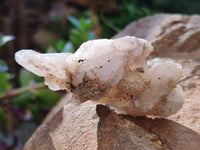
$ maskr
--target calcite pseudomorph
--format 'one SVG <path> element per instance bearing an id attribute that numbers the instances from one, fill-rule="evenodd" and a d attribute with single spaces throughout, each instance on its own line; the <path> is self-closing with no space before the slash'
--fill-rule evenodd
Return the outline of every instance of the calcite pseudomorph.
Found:
<path id="1" fill-rule="evenodd" d="M 182 67 L 171 60 L 156 58 L 147 61 L 147 58 L 153 49 L 150 43 L 145 40 L 132 37 L 126 36 L 121 38 L 111 40 L 105 39 L 94 40 L 83 43 L 80 47 L 74 54 L 68 53 L 57 53 L 43 54 L 30 50 L 22 50 L 16 53 L 15 58 L 18 63 L 28 70 L 36 74 L 45 78 L 45 83 L 51 90 L 66 90 L 73 93 L 73 98 L 77 104 L 79 103 L 91 100 L 98 103 L 107 104 L 112 107 L 117 111 L 121 113 L 137 116 L 151 115 L 155 116 L 164 117 L 168 116 L 177 112 L 183 105 L 185 96 L 180 85 L 178 85 L 181 75 Z"/>

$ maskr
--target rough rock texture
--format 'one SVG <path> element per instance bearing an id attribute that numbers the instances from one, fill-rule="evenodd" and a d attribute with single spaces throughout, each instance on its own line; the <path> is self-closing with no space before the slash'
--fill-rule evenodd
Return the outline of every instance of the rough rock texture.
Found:
<path id="1" fill-rule="evenodd" d="M 184 104 L 177 114 L 170 116 L 169 119 L 171 119 L 188 127 L 194 130 L 200 134 L 200 52 L 193 52 L 187 53 L 183 52 L 181 53 L 172 53 L 168 56 L 170 57 L 170 56 L 182 64 L 183 68 L 183 74 L 182 79 L 180 83 L 182 86 L 187 96 Z"/>
<path id="2" fill-rule="evenodd" d="M 173 14 L 175 15 L 167 14 L 160 14 L 156 15 L 141 19 L 138 21 L 130 23 L 126 28 L 116 35 L 115 34 L 114 38 L 118 38 L 123 36 L 128 35 L 134 36 L 139 38 L 143 38 L 147 40 L 152 43 L 153 48 L 154 46 L 154 50 L 153 52 L 154 56 L 164 56 L 163 52 L 167 52 L 170 53 L 171 51 L 186 52 L 196 51 L 196 50 L 200 49 L 200 43 L 199 45 L 200 37 L 200 25 L 199 27 L 200 20 L 200 16 L 196 15 L 189 16 L 185 15 Z"/>
<path id="3" fill-rule="evenodd" d="M 154 150 L 158 149 L 175 150 L 189 150 L 196 150 L 200 145 L 200 135 L 194 131 L 180 124 L 170 120 L 164 119 L 153 119 L 145 117 L 135 117 L 122 115 L 118 115 L 107 107 L 101 105 L 97 105 L 89 101 L 84 103 L 79 106 L 74 106 L 73 104 L 69 103 L 61 108 L 58 112 L 52 115 L 49 120 L 45 120 L 44 122 L 37 130 L 27 143 L 24 150 L 39 150 L 43 149 L 54 150 L 66 150 L 83 149 L 92 150 L 96 149 L 101 150 L 105 149 L 112 150 L 110 149 L 119 150 L 123 149 L 130 150 L 134 149 L 141 150 Z"/>
<path id="4" fill-rule="evenodd" d="M 139 150 L 153 150 L 159 149 L 172 150 L 170 149 L 177 150 L 187 150 L 198 149 L 200 140 L 200 136 L 192 130 L 181 125 L 175 122 L 165 119 L 155 119 L 155 120 L 145 117 L 134 117 L 118 115 L 108 109 L 103 106 L 97 106 L 97 113 L 100 119 L 98 126 L 98 150 L 107 149 L 112 149 L 119 150 L 123 149 L 130 150 L 134 149 Z"/>
<path id="5" fill-rule="evenodd" d="M 199 101 L 200 93 L 200 52 L 197 51 L 191 52 L 190 47 L 194 45 L 193 40 L 188 40 L 188 43 L 180 53 L 180 49 L 173 49 L 173 51 L 168 52 L 161 49 L 157 51 L 157 56 L 169 57 L 172 58 L 178 62 L 183 66 L 183 74 L 180 83 L 183 87 L 183 89 L 187 95 L 185 103 L 178 113 L 166 119 L 153 119 L 145 117 L 133 117 L 122 115 L 118 115 L 106 107 L 99 105 L 95 108 L 95 104 L 89 101 L 78 106 L 75 106 L 66 102 L 62 102 L 52 111 L 44 122 L 33 135 L 27 143 L 24 150 L 34 150 L 47 149 L 51 150 L 58 149 L 56 150 L 65 149 L 100 149 L 98 150 L 107 149 L 126 149 L 149 150 L 153 149 L 188 150 L 195 150 L 199 149 L 200 145 L 200 99 Z M 132 24 L 130 27 L 130 34 L 132 30 L 136 33 L 143 32 L 145 33 L 150 32 L 150 27 L 155 28 L 156 31 L 156 27 L 160 28 L 161 20 L 172 20 L 176 16 L 183 19 L 186 17 L 189 21 L 194 17 L 175 15 L 166 15 L 162 14 L 151 17 L 145 18 L 145 23 L 141 20 Z M 163 25 L 169 34 L 171 30 L 171 38 L 174 40 L 173 27 L 168 29 L 165 23 L 164 25 Z M 151 36 L 148 40 L 153 41 L 156 36 L 156 32 L 151 32 Z M 196 28 L 196 23 L 191 23 L 188 30 L 192 30 Z M 176 44 L 176 40 L 170 44 L 164 43 L 162 47 L 167 47 Z M 149 25 L 149 28 L 141 28 L 143 24 Z M 160 24 L 154 24 L 155 20 L 160 20 Z M 200 41 L 197 42 L 196 46 L 200 45 Z M 199 17 L 195 15 L 197 22 Z M 189 35 L 186 39 L 190 39 Z M 67 99 L 71 99 L 69 95 Z M 67 103 L 64 107 L 63 103 Z M 59 110 L 56 114 L 56 109 Z"/>
<path id="6" fill-rule="evenodd" d="M 68 99 L 66 103 L 66 98 L 65 101 L 66 105 L 58 107 L 56 108 L 62 108 L 57 111 L 53 111 L 52 114 L 54 115 L 50 115 L 37 130 L 32 137 L 28 142 L 25 147 L 24 149 L 27 150 L 67 150 L 86 149 L 90 150 L 97 149 L 97 135 L 98 123 L 99 119 L 96 114 L 96 109 L 95 104 L 91 102 L 87 102 L 78 106 L 76 106 L 72 103 L 68 103 L 70 99 L 71 95 L 68 95 Z"/>

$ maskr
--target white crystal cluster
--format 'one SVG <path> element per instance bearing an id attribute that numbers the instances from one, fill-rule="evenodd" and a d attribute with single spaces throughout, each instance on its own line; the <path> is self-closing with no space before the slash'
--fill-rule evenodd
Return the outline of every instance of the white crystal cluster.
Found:
<path id="1" fill-rule="evenodd" d="M 181 108 L 184 102 L 184 94 L 178 83 L 181 76 L 182 69 L 180 65 L 170 60 L 162 59 L 158 58 L 146 61 L 148 56 L 153 49 L 150 43 L 145 40 L 127 36 L 122 38 L 110 40 L 106 39 L 94 40 L 83 43 L 80 47 L 74 54 L 68 53 L 59 53 L 43 54 L 30 50 L 22 50 L 16 53 L 15 58 L 18 63 L 28 70 L 36 74 L 45 78 L 45 83 L 51 90 L 66 90 L 73 93 L 73 100 L 78 103 L 84 102 L 90 100 L 100 103 L 107 104 L 109 105 L 119 112 L 126 114 L 137 116 L 151 115 L 156 116 L 165 117 L 170 115 L 176 113 L 179 108 Z"/>

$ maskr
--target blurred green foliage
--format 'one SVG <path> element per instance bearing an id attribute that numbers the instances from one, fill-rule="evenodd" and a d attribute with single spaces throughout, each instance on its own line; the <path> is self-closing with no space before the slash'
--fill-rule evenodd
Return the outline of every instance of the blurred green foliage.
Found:
<path id="1" fill-rule="evenodd" d="M 200 12 L 200 1 L 198 0 L 175 0 L 177 1 L 171 0 L 125 0 L 121 1 L 117 1 L 117 4 L 119 8 L 119 11 L 111 13 L 99 13 L 98 15 L 101 21 L 102 33 L 101 37 L 108 38 L 110 38 L 115 34 L 121 30 L 127 25 L 131 22 L 139 19 L 143 17 L 152 15 L 158 13 L 172 13 L 193 14 L 199 14 Z"/>
<path id="2" fill-rule="evenodd" d="M 72 25 L 70 30 L 69 31 L 69 39 L 66 43 L 66 39 L 65 41 L 64 38 L 59 40 L 58 42 L 51 42 L 51 47 L 48 48 L 46 52 L 69 52 L 74 53 L 79 47 L 82 43 L 88 41 L 88 40 L 92 40 L 96 38 L 95 34 L 92 30 L 93 26 L 94 28 L 94 23 L 90 18 L 82 17 L 78 19 L 77 18 L 72 16 L 68 16 L 68 20 L 71 24 Z"/>
<path id="3" fill-rule="evenodd" d="M 7 72 L 8 68 L 6 64 L 6 63 L 1 60 L 0 61 L 0 93 L 2 93 L 6 91 L 11 89 L 12 87 L 11 82 L 10 84 L 10 79 L 12 79 L 12 75 Z"/>
<path id="4" fill-rule="evenodd" d="M 3 131 L 5 134 L 7 130 L 8 120 L 6 116 L 6 114 L 4 110 L 0 107 L 0 125 L 1 129 L 0 127 L 1 131 Z"/>
<path id="5" fill-rule="evenodd" d="M 12 77 L 12 75 L 6 71 L 8 71 L 8 68 L 5 62 L 1 60 L 0 61 L 0 94 L 3 93 L 4 93 L 12 88 L 12 83 L 11 85 L 10 81 Z M 0 130 L 2 130 L 5 134 L 7 130 L 8 121 L 8 118 L 6 117 L 6 113 L 5 111 L 1 105 L 1 102 L 0 105 Z M 12 36 L 7 35 L 5 36 L 0 36 L 0 47 L 7 43 L 8 42 L 14 39 L 14 37 Z"/>
<path id="6" fill-rule="evenodd" d="M 0 130 L 7 134 L 10 129 L 7 127 L 11 127 L 12 120 L 12 116 L 13 114 L 13 116 L 17 115 L 11 113 L 15 112 L 20 111 L 20 109 L 26 110 L 28 108 L 31 112 L 33 116 L 35 121 L 39 124 L 43 119 L 46 113 L 52 106 L 54 106 L 61 97 L 61 95 L 57 93 L 51 91 L 42 83 L 43 79 L 23 69 L 19 71 L 19 82 L 20 88 L 16 90 L 11 90 L 13 87 L 10 81 L 10 80 L 14 78 L 14 76 L 8 72 L 9 69 L 4 61 L 0 60 Z M 14 39 L 13 36 L 7 36 L 7 35 L 5 36 L 0 37 L 0 46 L 2 46 L 8 42 L 9 41 Z M 43 89 L 37 89 L 38 87 Z M 8 114 L 11 114 L 8 118 Z M 36 87 L 36 89 L 33 88 Z"/>
<path id="7" fill-rule="evenodd" d="M 9 107 L 13 107 L 14 111 L 26 110 L 30 111 L 34 119 L 37 124 L 41 123 L 41 122 L 50 108 L 56 104 L 62 95 L 59 94 L 48 89 L 43 83 L 43 79 L 35 75 L 30 72 L 23 69 L 19 70 L 19 75 L 18 81 L 20 88 L 15 90 L 11 90 L 13 87 L 10 81 L 13 77 L 8 71 L 9 68 L 7 66 L 1 59 L 0 61 L 0 129 L 5 133 L 7 133 L 9 129 L 7 128 L 12 121 L 8 120 L 13 118 L 6 115 L 9 110 L 5 109 L 9 104 Z M 97 38 L 92 30 L 94 24 L 92 20 L 88 18 L 83 18 L 78 19 L 72 16 L 69 16 L 68 19 L 72 26 L 70 30 L 70 34 L 68 42 L 61 38 L 58 42 L 51 42 L 51 46 L 45 51 L 49 53 L 54 52 L 69 52 L 73 53 L 83 42 Z M 12 36 L 2 36 L 0 39 L 0 46 L 2 46 L 8 42 L 8 41 L 13 40 Z M 1 99 L 2 96 L 5 99 Z M 11 113 L 13 112 L 8 112 Z"/>
<path id="8" fill-rule="evenodd" d="M 91 31 L 94 25 L 93 21 L 91 19 L 87 18 L 86 19 L 82 18 L 78 19 L 72 16 L 69 16 L 68 18 L 70 22 L 74 27 L 70 32 L 71 33 L 70 36 L 70 42 L 73 44 L 74 48 L 74 49 L 78 49 L 80 45 L 84 42 L 89 41 L 87 40 L 92 40 L 96 38 L 94 33 L 95 32 Z"/>
<path id="9" fill-rule="evenodd" d="M 106 38 L 109 38 L 118 32 L 123 28 L 129 23 L 142 17 L 148 16 L 153 14 L 157 11 L 151 9 L 147 6 L 145 5 L 141 5 L 139 8 L 139 0 L 133 0 L 135 1 L 129 0 L 123 0 L 125 1 L 120 1 L 119 7 L 119 11 L 115 13 L 110 14 L 106 14 L 100 13 L 99 16 L 102 22 L 103 32 L 102 31 L 102 36 Z"/>
<path id="10" fill-rule="evenodd" d="M 147 6 L 153 10 L 156 10 L 156 12 L 160 12 L 173 13 L 191 14 L 199 14 L 200 10 L 200 1 L 198 0 L 175 0 L 177 1 L 171 0 L 144 0 L 140 1 L 138 0 L 138 6 L 144 5 Z"/>
<path id="11" fill-rule="evenodd" d="M 40 123 L 44 117 L 46 115 L 42 112 L 48 112 L 49 108 L 50 108 L 56 104 L 57 102 L 61 97 L 61 95 L 50 90 L 45 86 L 43 84 L 43 79 L 35 75 L 30 72 L 23 69 L 21 69 L 19 75 L 19 81 L 21 88 L 26 87 L 24 88 L 29 87 L 27 91 L 20 93 L 22 94 L 16 95 L 13 99 L 13 104 L 18 107 L 24 109 L 29 108 L 29 109 L 33 115 L 34 118 L 37 123 Z M 35 87 L 39 87 L 41 84 L 41 88 L 37 89 L 34 89 L 34 85 Z M 33 86 L 33 90 L 31 87 L 31 86 Z"/>

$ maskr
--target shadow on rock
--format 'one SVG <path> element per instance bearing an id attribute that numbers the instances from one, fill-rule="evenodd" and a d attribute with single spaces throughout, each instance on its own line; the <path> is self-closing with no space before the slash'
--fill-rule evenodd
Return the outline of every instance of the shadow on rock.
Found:
<path id="1" fill-rule="evenodd" d="M 62 114 L 63 109 L 60 109 L 54 116 L 52 119 L 54 121 L 50 121 L 41 125 L 36 131 L 33 136 L 26 144 L 24 148 L 24 150 L 35 150 L 39 149 L 44 150 L 56 150 L 56 147 L 55 149 L 54 144 L 50 135 L 50 133 L 54 131 L 62 121 Z M 44 143 L 48 143 L 49 144 L 44 144 Z M 34 136 L 35 134 L 35 138 Z"/>
<path id="2" fill-rule="evenodd" d="M 155 119 L 144 117 L 135 117 L 123 115 L 118 115 L 107 107 L 102 105 L 97 105 L 97 113 L 99 117 L 98 130 L 98 150 L 107 149 L 113 149 L 117 150 L 124 149 L 129 150 L 127 149 L 148 150 L 158 149 L 189 150 L 187 149 L 194 150 L 199 149 L 200 145 L 200 135 L 194 131 L 180 124 L 170 120 L 166 119 Z"/>

